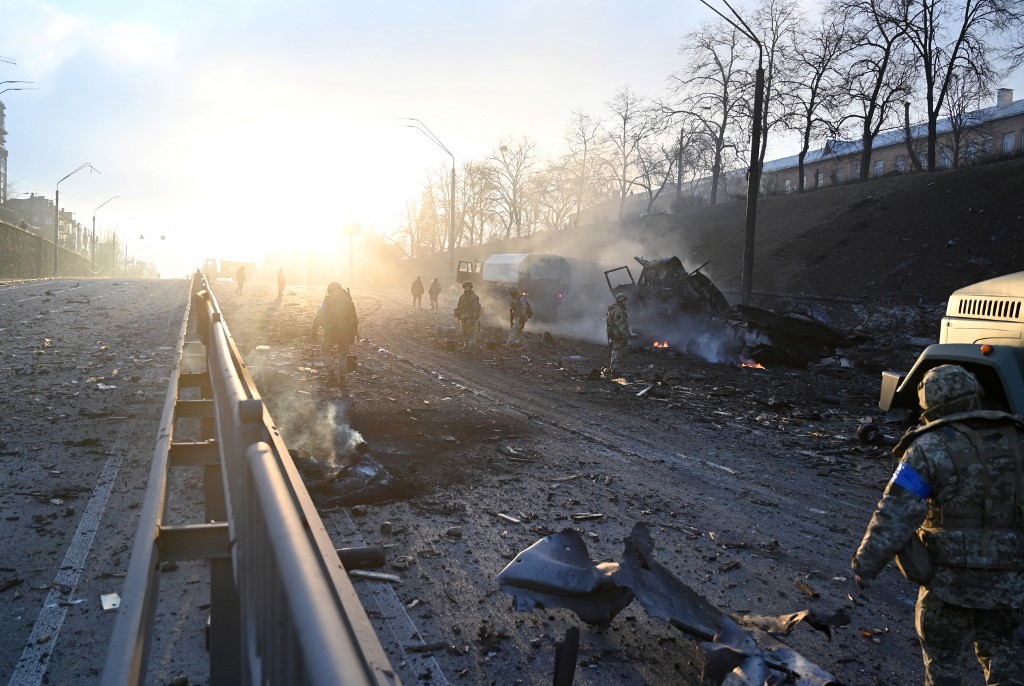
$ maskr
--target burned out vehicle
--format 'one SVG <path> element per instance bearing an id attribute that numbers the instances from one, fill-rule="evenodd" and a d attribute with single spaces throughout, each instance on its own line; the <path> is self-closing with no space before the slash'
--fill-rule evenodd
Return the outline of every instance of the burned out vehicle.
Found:
<path id="1" fill-rule="evenodd" d="M 628 266 L 607 270 L 604 277 L 612 294 L 625 293 L 629 298 L 628 310 L 632 329 L 641 347 L 665 347 L 697 356 L 712 362 L 728 362 L 742 360 L 799 367 L 834 355 L 837 348 L 851 347 L 863 341 L 863 337 L 846 335 L 833 329 L 807 312 L 780 313 L 753 306 L 731 305 L 718 287 L 701 271 L 708 263 L 688 272 L 679 257 L 657 259 L 634 258 L 642 267 L 639 278 L 635 280 Z"/>
<path id="2" fill-rule="evenodd" d="M 579 259 L 544 253 L 493 254 L 482 261 L 459 261 L 457 275 L 458 282 L 471 281 L 480 294 L 502 304 L 507 303 L 508 288 L 514 288 L 527 297 L 538 321 L 555 321 L 568 311 L 570 317 L 579 309 L 577 300 L 595 283 L 599 283 L 600 270 L 596 264 Z"/>
<path id="3" fill-rule="evenodd" d="M 957 364 L 969 370 L 976 376 L 984 391 L 983 401 L 984 407 L 1024 415 L 1024 271 L 979 282 L 955 291 L 948 300 L 945 316 L 941 320 L 939 342 L 926 348 L 908 372 L 883 372 L 879 404 L 886 412 L 914 411 L 918 405 L 917 387 L 927 370 L 943 364 Z"/>

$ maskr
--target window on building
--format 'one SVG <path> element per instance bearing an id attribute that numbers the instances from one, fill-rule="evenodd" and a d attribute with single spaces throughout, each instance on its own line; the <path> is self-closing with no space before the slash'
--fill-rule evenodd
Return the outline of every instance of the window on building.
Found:
<path id="1" fill-rule="evenodd" d="M 788 178 L 784 180 L 784 192 L 788 194 L 792 192 L 792 180 Z"/>
<path id="2" fill-rule="evenodd" d="M 1013 153 L 1015 149 L 1015 132 L 1011 131 L 1003 134 L 1002 139 L 1002 152 L 1008 154 Z"/>
<path id="3" fill-rule="evenodd" d="M 965 153 L 965 158 L 967 161 L 972 162 L 976 159 L 977 155 L 977 145 L 975 141 L 971 141 L 967 143 Z"/>
<path id="4" fill-rule="evenodd" d="M 983 155 L 990 155 L 992 151 L 992 139 L 989 137 L 987 137 L 982 140 L 982 145 L 981 149 Z"/>
<path id="5" fill-rule="evenodd" d="M 940 162 L 940 166 L 943 168 L 950 168 L 952 165 L 952 150 L 948 147 L 944 147 L 941 149 Z"/>
<path id="6" fill-rule="evenodd" d="M 884 164 L 883 160 L 876 160 L 873 165 L 873 175 L 877 177 L 882 176 L 884 172 Z"/>
<path id="7" fill-rule="evenodd" d="M 823 171 L 817 170 L 815 176 L 815 188 L 822 188 L 824 185 L 824 175 Z"/>
<path id="8" fill-rule="evenodd" d="M 854 163 L 852 166 L 852 178 L 859 179 L 861 175 L 861 167 L 859 163 Z"/>
<path id="9" fill-rule="evenodd" d="M 902 173 L 905 169 L 906 163 L 906 158 L 902 155 L 897 155 L 894 162 L 894 169 Z"/>
<path id="10" fill-rule="evenodd" d="M 840 167 L 836 169 L 835 173 L 836 183 L 843 183 L 846 179 L 846 171 L 844 167 Z"/>

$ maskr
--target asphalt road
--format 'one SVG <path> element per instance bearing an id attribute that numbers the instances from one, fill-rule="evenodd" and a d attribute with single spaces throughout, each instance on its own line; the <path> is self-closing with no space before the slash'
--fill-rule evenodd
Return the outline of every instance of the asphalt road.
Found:
<path id="1" fill-rule="evenodd" d="M 701 653 L 696 642 L 633 603 L 604 631 L 585 626 L 568 610 L 552 608 L 519 614 L 496 584 L 497 573 L 519 552 L 543 536 L 571 526 L 584 536 L 594 561 L 622 559 L 623 540 L 638 521 L 650 525 L 658 561 L 701 595 L 732 614 L 782 614 L 806 608 L 847 612 L 853 620 L 829 639 L 803 625 L 786 642 L 849 685 L 921 682 L 920 659 L 913 628 L 913 589 L 890 567 L 864 596 L 853 589 L 848 562 L 893 464 L 885 452 L 856 445 L 856 423 L 872 415 L 877 376 L 868 370 L 751 370 L 708 364 L 680 355 L 634 354 L 627 386 L 594 378 L 607 353 L 603 347 L 558 336 L 547 346 L 532 323 L 523 349 L 504 347 L 500 311 L 486 324 L 476 348 L 464 352 L 449 345 L 452 304 L 446 295 L 439 311 L 410 309 L 405 293 L 354 290 L 360 317 L 359 365 L 344 392 L 325 386 L 308 329 L 323 289 L 291 285 L 280 300 L 273 285 L 256 283 L 238 297 L 229 283 L 214 286 L 231 330 L 293 455 L 314 458 L 325 447 L 300 429 L 331 417 L 334 440 L 341 424 L 365 441 L 379 478 L 343 492 L 308 480 L 338 547 L 375 542 L 387 548 L 386 568 L 399 582 L 356 580 L 356 587 L 404 683 L 550 684 L 556 643 L 571 626 L 582 628 L 576 684 L 697 684 Z M 115 613 L 101 610 L 100 595 L 118 591 L 142 498 L 188 284 L 182 281 L 123 282 L 74 280 L 0 285 L 2 344 L 0 442 L 0 623 L 0 679 L 13 684 L 97 682 Z M 162 632 L 151 657 L 150 683 L 165 683 L 180 675 L 203 684 L 203 565 L 195 563 L 163 575 Z M 667 380 L 659 397 L 636 394 L 659 378 Z M 334 444 L 334 454 L 361 463 Z"/>
<path id="2" fill-rule="evenodd" d="M 102 668 L 116 611 L 103 611 L 100 596 L 120 591 L 145 487 L 187 292 L 186 281 L 120 281 L 81 279 L 0 284 L 0 385 L 3 410 L 0 416 L 0 613 L 0 681 L 16 686 L 96 683 Z M 153 681 L 165 683 L 179 673 L 180 659 L 191 660 L 202 650 L 204 616 L 196 612 L 165 629 L 163 637 L 175 645 L 158 642 L 151 657 Z M 167 602 L 159 613 L 167 618 L 203 576 L 203 565 L 196 564 L 168 573 Z"/>
<path id="3" fill-rule="evenodd" d="M 644 353 L 631 356 L 627 386 L 596 378 L 593 371 L 606 363 L 606 348 L 557 335 L 549 346 L 542 339 L 543 325 L 532 322 L 523 348 L 507 348 L 501 306 L 491 308 L 476 346 L 464 352 L 451 344 L 453 298 L 446 294 L 438 311 L 412 309 L 406 293 L 361 289 L 353 291 L 360 318 L 359 365 L 343 394 L 322 384 L 308 328 L 323 290 L 291 286 L 281 300 L 270 286 L 248 288 L 240 298 L 225 284 L 214 287 L 244 356 L 258 352 L 257 383 L 294 454 L 318 451 L 296 427 L 308 424 L 316 408 L 335 408 L 335 422 L 348 421 L 392 479 L 385 485 L 367 483 L 364 493 L 314 491 L 338 546 L 367 542 L 386 546 L 395 583 L 359 580 L 355 585 L 405 683 L 551 683 L 555 644 L 570 626 L 582 627 L 576 684 L 697 684 L 701 654 L 697 642 L 632 603 L 605 631 L 585 626 L 568 610 L 552 608 L 519 614 L 495 581 L 502 568 L 537 539 L 569 526 L 584 536 L 594 562 L 622 560 L 624 539 L 638 522 L 650 525 L 658 560 L 698 593 L 735 616 L 784 614 L 805 609 L 848 613 L 852 622 L 828 638 L 804 625 L 797 628 L 786 642 L 847 684 L 903 684 L 923 680 L 912 612 L 916 590 L 891 566 L 864 595 L 854 589 L 848 563 L 895 463 L 886 451 L 858 445 L 855 434 L 859 422 L 877 418 L 877 371 L 865 369 L 744 369 L 734 365 L 711 365 L 684 355 Z M 636 395 L 661 378 L 660 396 Z"/>

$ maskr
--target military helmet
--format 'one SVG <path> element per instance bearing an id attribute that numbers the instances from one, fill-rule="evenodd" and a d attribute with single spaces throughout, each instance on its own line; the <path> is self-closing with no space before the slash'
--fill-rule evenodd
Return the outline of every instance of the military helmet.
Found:
<path id="1" fill-rule="evenodd" d="M 507 293 L 512 296 L 516 296 L 519 294 L 517 289 L 513 287 L 509 287 Z"/>
<path id="2" fill-rule="evenodd" d="M 958 365 L 946 364 L 935 367 L 927 372 L 918 386 L 918 398 L 923 411 L 921 416 L 928 422 L 950 414 L 981 409 L 981 399 L 982 389 L 975 376 L 969 371 Z"/>
<path id="3" fill-rule="evenodd" d="M 468 281 L 467 281 L 462 284 L 464 290 L 472 290 L 473 286 L 472 282 Z"/>
<path id="4" fill-rule="evenodd" d="M 327 292 L 330 293 L 336 291 L 344 290 L 341 284 L 337 282 L 331 282 L 327 288 Z"/>
<path id="5" fill-rule="evenodd" d="M 628 295 L 625 293 L 618 293 L 615 297 L 616 302 L 624 302 L 628 300 Z"/>

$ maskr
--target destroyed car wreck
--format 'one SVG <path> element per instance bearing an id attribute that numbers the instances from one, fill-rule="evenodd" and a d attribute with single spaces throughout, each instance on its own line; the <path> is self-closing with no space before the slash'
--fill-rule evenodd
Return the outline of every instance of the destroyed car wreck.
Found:
<path id="1" fill-rule="evenodd" d="M 639 278 L 634 280 L 631 270 L 626 265 L 605 271 L 606 282 L 613 296 L 624 292 L 629 298 L 628 309 L 632 328 L 640 346 L 674 349 L 716 363 L 751 361 L 762 364 L 798 367 L 835 355 L 837 349 L 855 346 L 866 339 L 838 332 L 809 314 L 793 312 L 784 314 L 757 307 L 741 305 L 731 306 L 721 290 L 701 271 L 708 263 L 688 272 L 678 257 L 647 259 L 638 256 L 634 258 L 642 267 Z"/>
<path id="2" fill-rule="evenodd" d="M 517 555 L 498 576 L 499 588 L 513 596 L 515 609 L 528 612 L 536 608 L 561 607 L 572 610 L 583 622 L 602 628 L 609 626 L 618 613 L 636 599 L 651 616 L 665 621 L 700 642 L 705 652 L 702 678 L 708 683 L 755 686 L 790 683 L 812 686 L 838 686 L 840 681 L 774 637 L 788 634 L 802 620 L 831 637 L 831 628 L 848 625 L 850 619 L 840 612 L 827 617 L 809 610 L 778 616 L 747 615 L 737 619 L 710 603 L 653 558 L 653 541 L 647 526 L 638 523 L 626 539 L 622 563 L 594 563 L 580 534 L 571 527 L 545 537 Z"/>

